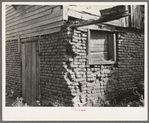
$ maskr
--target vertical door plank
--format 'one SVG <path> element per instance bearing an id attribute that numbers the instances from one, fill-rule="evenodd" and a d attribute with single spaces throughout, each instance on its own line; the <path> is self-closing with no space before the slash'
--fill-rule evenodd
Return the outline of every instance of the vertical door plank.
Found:
<path id="1" fill-rule="evenodd" d="M 22 58 L 22 95 L 24 100 L 26 100 L 25 91 L 26 87 L 25 89 L 26 83 L 25 70 L 25 44 L 22 44 L 21 48 Z"/>
<path id="2" fill-rule="evenodd" d="M 31 80 L 32 76 L 32 73 L 31 72 L 32 68 L 31 63 L 32 57 L 32 53 L 31 49 L 32 47 L 31 43 L 26 43 L 26 102 L 30 105 L 32 105 L 31 101 L 32 103 L 31 96 L 31 88 L 32 78 Z"/>
<path id="3" fill-rule="evenodd" d="M 41 94 L 40 96 L 40 83 L 39 85 L 40 81 L 40 71 L 39 73 L 40 67 L 40 61 L 38 53 L 39 52 L 38 47 L 38 43 L 36 43 L 36 49 L 37 47 L 36 52 L 37 50 L 36 55 L 36 62 L 37 62 L 36 66 L 37 70 L 36 68 L 37 72 L 36 77 L 37 78 L 36 82 L 36 86 L 37 94 L 36 92 L 37 96 L 37 97 L 40 101 L 41 96 L 40 98 Z"/>
<path id="4" fill-rule="evenodd" d="M 31 82 L 32 86 L 32 90 L 31 88 L 32 92 L 31 94 L 32 98 L 32 105 L 36 100 L 36 43 L 34 42 L 32 42 L 32 62 L 31 60 L 32 64 L 32 84 Z"/>

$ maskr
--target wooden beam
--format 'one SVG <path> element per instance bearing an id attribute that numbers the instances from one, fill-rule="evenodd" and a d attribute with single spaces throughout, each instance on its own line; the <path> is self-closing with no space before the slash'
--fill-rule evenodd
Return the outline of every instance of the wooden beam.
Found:
<path id="1" fill-rule="evenodd" d="M 87 29 L 96 30 L 110 32 L 116 33 L 123 32 L 138 33 L 142 33 L 143 34 L 144 33 L 144 29 L 138 29 L 133 27 L 129 28 L 131 27 L 122 27 L 109 24 L 101 23 L 103 24 L 99 23 L 98 24 L 94 25 L 96 24 L 92 25 L 83 26 L 81 27 L 82 26 L 75 28 L 79 30 L 82 29 Z"/>
<path id="2" fill-rule="evenodd" d="M 63 5 L 63 20 L 66 20 L 67 22 L 68 18 L 68 11 L 67 13 L 69 5 Z"/>
<path id="3" fill-rule="evenodd" d="M 117 15 L 113 14 L 110 16 L 103 16 L 102 18 L 102 16 L 97 20 L 90 20 L 78 21 L 78 23 L 70 24 L 72 25 L 68 26 L 73 28 L 82 26 L 95 24 L 100 23 L 106 22 L 114 20 L 119 19 L 123 17 L 129 16 L 131 14 L 127 13 L 122 13 Z"/>
<path id="4" fill-rule="evenodd" d="M 84 20 L 95 19 L 99 19 L 99 17 L 97 16 L 86 13 L 82 13 L 78 11 L 73 11 L 75 10 L 68 9 L 67 13 L 69 17 L 71 17 Z"/>
<path id="5" fill-rule="evenodd" d="M 107 16 L 112 14 L 116 14 L 114 15 L 125 12 L 126 10 L 126 6 L 124 5 L 118 5 L 120 6 L 115 6 L 112 8 L 111 8 L 100 10 L 101 16 Z"/>
<path id="6" fill-rule="evenodd" d="M 21 43 L 31 42 L 35 42 L 38 41 L 39 38 L 37 37 L 32 37 L 34 38 L 22 39 L 21 38 Z"/>
<path id="7" fill-rule="evenodd" d="M 101 25 L 105 28 L 112 30 L 110 31 L 121 32 L 135 32 L 138 33 L 136 32 L 140 33 L 144 33 L 144 29 L 138 29 L 134 27 L 122 27 L 108 24 L 103 24 L 105 23 L 101 24 L 98 25 Z"/>

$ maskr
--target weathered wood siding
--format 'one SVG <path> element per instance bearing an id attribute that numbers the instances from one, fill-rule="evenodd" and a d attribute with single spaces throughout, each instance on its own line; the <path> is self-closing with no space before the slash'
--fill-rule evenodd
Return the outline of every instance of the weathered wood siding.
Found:
<path id="1" fill-rule="evenodd" d="M 92 19 L 99 19 L 101 17 L 100 10 L 101 10 L 114 7 L 115 6 L 117 5 L 90 5 L 86 6 L 82 5 L 83 6 L 75 5 L 71 5 L 66 7 L 68 8 L 64 11 L 67 11 L 67 16 L 71 17 L 85 20 Z M 144 28 L 144 6 L 142 5 L 130 5 L 130 11 L 128 5 L 125 6 L 126 11 L 127 11 L 132 14 L 131 15 L 130 17 L 124 17 L 120 19 L 112 21 L 106 22 L 104 23 L 106 24 L 118 26 L 125 27 L 134 27 L 140 29 Z"/>
<path id="2" fill-rule="evenodd" d="M 139 29 L 143 29 L 144 27 L 144 17 L 145 9 L 144 11 L 145 6 L 143 5 L 132 5 L 131 8 L 131 26 Z"/>
<path id="3" fill-rule="evenodd" d="M 67 15 L 70 17 L 81 19 L 85 20 L 92 19 L 99 19 L 100 15 L 99 12 L 96 11 L 98 10 L 88 9 L 88 6 L 81 5 L 83 6 L 76 5 L 72 6 L 74 5 L 69 5 L 68 7 L 67 5 L 67 10 L 64 11 L 67 11 Z"/>
<path id="4" fill-rule="evenodd" d="M 63 9 L 61 5 L 18 5 L 14 7 L 10 5 L 7 5 L 6 8 L 6 40 L 8 40 L 17 39 L 17 35 L 20 35 L 20 38 L 22 38 L 36 36 L 44 34 L 47 34 L 60 31 L 61 24 L 62 26 L 63 24 Z"/>
<path id="5" fill-rule="evenodd" d="M 86 6 L 82 5 L 83 6 L 76 6 L 78 5 L 74 6 L 71 5 L 67 7 L 67 15 L 70 17 L 72 17 L 85 20 L 91 19 L 95 19 L 95 20 L 100 18 L 101 15 L 99 11 L 106 8 L 113 7 L 113 5 L 109 6 L 105 5 L 99 5 L 101 6 L 94 5 L 88 6 L 90 5 Z M 121 20 L 119 19 L 120 20 L 109 21 L 111 22 L 106 22 L 106 24 L 116 25 L 117 26 L 121 26 Z"/>

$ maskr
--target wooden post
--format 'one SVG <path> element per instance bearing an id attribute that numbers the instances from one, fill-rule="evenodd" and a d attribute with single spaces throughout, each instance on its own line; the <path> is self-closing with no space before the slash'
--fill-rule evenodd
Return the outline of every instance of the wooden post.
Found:
<path id="1" fill-rule="evenodd" d="M 88 53 L 88 62 L 90 65 L 90 47 L 89 49 L 90 45 L 90 29 L 88 29 L 88 42 L 87 40 L 88 44 L 87 42 L 88 49 L 87 47 Z"/>
<path id="2" fill-rule="evenodd" d="M 20 53 L 21 49 L 21 44 L 20 39 L 20 35 L 18 33 L 18 53 Z"/>
<path id="3" fill-rule="evenodd" d="M 116 58 L 116 34 L 114 32 L 114 40 L 113 38 L 114 42 L 114 60 L 116 63 L 117 58 L 116 60 L 117 56 Z"/>
<path id="4" fill-rule="evenodd" d="M 131 16 L 127 17 L 130 19 L 128 19 L 129 21 L 128 24 L 129 22 L 129 27 L 132 27 L 131 22 Z M 128 5 L 128 9 L 130 14 L 132 13 L 131 10 L 131 5 Z"/>
<path id="5" fill-rule="evenodd" d="M 41 35 L 39 35 L 38 40 L 38 49 L 40 55 L 40 39 Z"/>
<path id="6" fill-rule="evenodd" d="M 66 5 L 63 5 L 63 20 L 68 20 L 68 13 L 67 15 L 68 11 L 68 7 L 70 6 Z"/>

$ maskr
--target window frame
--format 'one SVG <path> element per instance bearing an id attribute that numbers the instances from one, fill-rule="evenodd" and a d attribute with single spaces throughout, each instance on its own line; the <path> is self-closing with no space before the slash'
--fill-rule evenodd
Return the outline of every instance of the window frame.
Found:
<path id="1" fill-rule="evenodd" d="M 112 64 L 116 64 L 117 62 L 117 48 L 116 39 L 117 35 L 116 32 L 109 31 L 105 30 L 93 29 L 88 29 L 88 35 L 87 48 L 88 60 L 88 64 L 91 65 L 97 65 Z M 114 57 L 113 55 L 114 59 L 115 60 L 110 61 L 106 60 L 105 61 L 101 61 L 97 64 L 98 63 L 91 63 L 90 59 L 91 55 L 90 48 L 91 43 L 90 45 L 91 41 L 90 37 L 91 35 L 91 30 L 96 31 L 101 31 L 103 33 L 104 32 L 108 34 L 112 33 L 114 35 L 113 38 L 114 42 L 113 40 L 114 44 L 114 55 L 113 53 Z M 109 53 L 109 46 L 108 48 L 107 46 L 108 50 L 107 52 Z M 109 41 L 108 39 L 107 44 Z"/>

